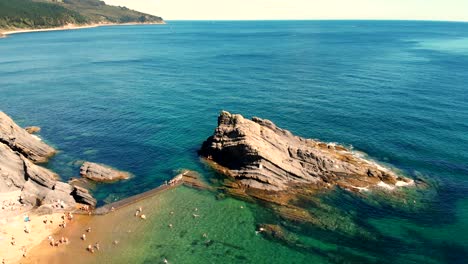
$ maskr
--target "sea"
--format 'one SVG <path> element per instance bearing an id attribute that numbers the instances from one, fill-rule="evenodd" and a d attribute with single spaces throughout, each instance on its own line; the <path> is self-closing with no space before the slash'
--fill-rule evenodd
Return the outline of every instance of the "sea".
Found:
<path id="1" fill-rule="evenodd" d="M 111 26 L 77 30 L 16 34 L 0 40 L 0 108 L 23 126 L 41 126 L 40 137 L 60 151 L 45 166 L 57 172 L 64 181 L 79 177 L 79 166 L 84 161 L 103 163 L 131 173 L 131 180 L 110 184 L 95 184 L 90 187 L 101 206 L 157 187 L 184 169 L 197 170 L 209 183 L 220 177 L 198 157 L 197 152 L 204 140 L 214 132 L 220 111 L 224 110 L 250 117 L 256 116 L 267 119 L 299 136 L 339 143 L 364 153 L 376 161 L 390 165 L 407 176 L 427 182 L 427 187 L 414 191 L 412 200 L 389 201 L 370 194 L 357 194 L 336 190 L 320 197 L 321 205 L 310 205 L 310 211 L 322 225 L 312 226 L 279 218 L 263 205 L 211 192 L 181 187 L 154 199 L 154 214 L 141 227 L 125 226 L 130 243 L 120 242 L 119 249 L 95 258 L 87 258 L 89 263 L 163 263 L 164 259 L 171 263 L 468 263 L 468 23 L 420 21 L 169 21 L 166 25 Z M 260 224 L 274 224 L 282 227 L 289 239 L 285 240 L 256 233 Z M 173 210 L 182 217 L 171 218 Z M 195 209 L 201 217 L 192 219 Z M 169 221 L 174 229 L 166 228 Z"/>

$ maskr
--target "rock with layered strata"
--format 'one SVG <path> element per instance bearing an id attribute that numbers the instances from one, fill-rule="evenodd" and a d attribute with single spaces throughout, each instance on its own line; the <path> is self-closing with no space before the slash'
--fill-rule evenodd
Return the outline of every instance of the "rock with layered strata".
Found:
<path id="1" fill-rule="evenodd" d="M 34 206 L 47 206 L 52 209 L 73 209 L 78 201 L 94 206 L 96 202 L 92 197 L 87 190 L 81 190 L 77 192 L 75 187 L 67 183 L 60 182 L 58 175 L 51 171 L 34 163 L 35 162 L 44 161 L 54 152 L 53 148 L 38 140 L 19 127 L 7 116 L 2 112 L 0 112 L 0 194 L 18 193 L 17 201 L 23 204 Z"/>
<path id="2" fill-rule="evenodd" d="M 113 182 L 127 179 L 131 176 L 129 173 L 117 170 L 105 165 L 89 162 L 84 162 L 80 169 L 80 173 L 82 177 L 98 182 Z"/>
<path id="3" fill-rule="evenodd" d="M 0 111 L 0 142 L 8 146 L 13 150 L 18 152 L 30 160 L 35 163 L 40 163 L 47 162 L 48 158 L 49 158 L 55 154 L 56 150 L 43 142 L 38 138 L 34 136 L 29 133 L 24 129 L 20 127 L 8 116 L 3 112 Z"/>
<path id="4" fill-rule="evenodd" d="M 72 195 L 77 202 L 79 203 L 86 204 L 90 205 L 94 207 L 95 206 L 97 202 L 95 198 L 91 195 L 87 189 L 78 186 L 74 186 L 73 188 Z"/>
<path id="5" fill-rule="evenodd" d="M 204 142 L 199 154 L 207 159 L 215 162 L 220 171 L 233 178 L 244 187 L 267 191 L 279 191 L 288 189 L 292 186 L 311 185 L 330 187 L 338 186 L 348 190 L 358 191 L 380 186 L 389 189 L 404 185 L 412 184 L 412 180 L 398 175 L 390 169 L 362 157 L 343 146 L 295 136 L 289 131 L 279 128 L 271 121 L 255 117 L 250 120 L 238 114 L 233 114 L 223 111 L 218 118 L 218 125 L 213 135 Z"/>

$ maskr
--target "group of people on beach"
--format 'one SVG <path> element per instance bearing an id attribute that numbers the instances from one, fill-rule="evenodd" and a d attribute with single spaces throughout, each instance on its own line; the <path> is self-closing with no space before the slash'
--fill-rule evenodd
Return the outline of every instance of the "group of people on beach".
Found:
<path id="1" fill-rule="evenodd" d="M 51 236 L 48 237 L 49 244 L 53 247 L 57 247 L 61 245 L 62 244 L 68 245 L 69 244 L 69 240 L 67 237 L 63 237 L 63 236 L 59 239 L 57 240 Z M 66 228 L 67 224 L 67 219 L 70 223 L 72 221 L 74 217 L 72 212 L 65 212 L 61 217 L 61 222 L 59 225 L 59 227 L 64 228 Z M 48 222 L 47 217 L 43 222 L 46 224 Z M 52 224 L 54 222 L 51 220 L 48 221 Z"/>

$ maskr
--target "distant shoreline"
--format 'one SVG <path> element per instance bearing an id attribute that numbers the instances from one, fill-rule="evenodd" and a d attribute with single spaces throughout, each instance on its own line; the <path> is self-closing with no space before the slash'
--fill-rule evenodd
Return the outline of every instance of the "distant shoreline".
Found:
<path id="1" fill-rule="evenodd" d="M 162 25 L 166 24 L 164 21 L 159 23 L 152 22 L 150 23 L 138 23 L 134 22 L 130 23 L 100 23 L 81 25 L 69 24 L 64 26 L 58 27 L 49 28 L 33 29 L 32 28 L 28 29 L 18 29 L 6 31 L 1 31 L 0 29 L 0 38 L 4 38 L 8 36 L 9 35 L 25 33 L 43 32 L 54 31 L 77 30 L 81 29 L 101 27 L 108 26 L 118 26 L 141 25 Z"/>

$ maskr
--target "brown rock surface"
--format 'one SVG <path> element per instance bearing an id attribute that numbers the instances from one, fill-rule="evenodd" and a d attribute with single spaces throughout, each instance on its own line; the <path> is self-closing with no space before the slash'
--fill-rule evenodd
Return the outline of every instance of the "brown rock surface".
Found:
<path id="1" fill-rule="evenodd" d="M 25 129 L 28 133 L 33 134 L 40 132 L 41 128 L 37 126 L 32 126 L 28 127 L 25 127 Z"/>
<path id="2" fill-rule="evenodd" d="M 218 118 L 218 126 L 213 135 L 204 142 L 200 151 L 200 155 L 216 163 L 221 172 L 233 178 L 244 188 L 275 192 L 299 186 L 312 185 L 327 188 L 338 186 L 347 190 L 356 191 L 366 190 L 376 187 L 382 187 L 389 189 L 414 183 L 409 179 L 398 175 L 390 169 L 362 157 L 343 146 L 335 144 L 329 144 L 315 140 L 302 138 L 294 135 L 289 131 L 279 128 L 270 121 L 255 117 L 250 120 L 238 115 L 223 111 Z"/>
<path id="3" fill-rule="evenodd" d="M 89 162 L 85 162 L 80 169 L 80 173 L 82 177 L 98 182 L 112 182 L 120 180 L 128 179 L 131 175 L 127 172 L 122 172 L 105 165 Z"/>

